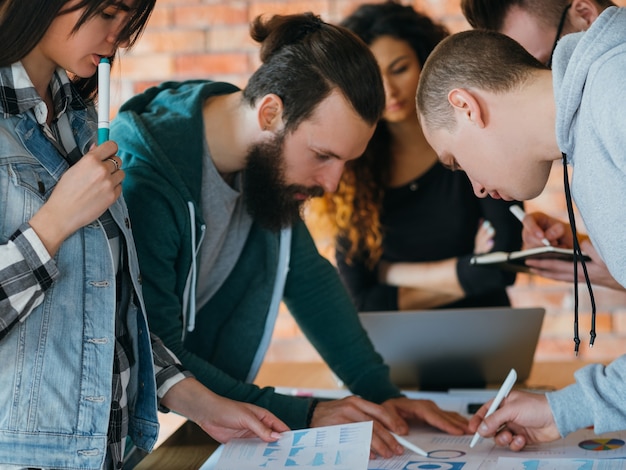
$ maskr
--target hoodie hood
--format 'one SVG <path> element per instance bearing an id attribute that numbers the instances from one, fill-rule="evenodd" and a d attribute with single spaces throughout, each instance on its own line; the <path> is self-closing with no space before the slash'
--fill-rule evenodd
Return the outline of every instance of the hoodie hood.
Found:
<path id="1" fill-rule="evenodd" d="M 626 31 L 626 9 L 614 7 L 609 7 L 601 14 L 586 32 L 565 35 L 559 42 L 555 51 L 553 62 L 553 81 L 557 108 L 556 129 L 557 142 L 562 152 L 569 156 L 573 153 L 574 134 L 572 133 L 585 89 L 585 84 L 601 66 L 615 54 L 626 51 L 623 34 L 615 34 L 615 31 Z M 623 77 L 615 78 L 623 81 Z"/>
<path id="2" fill-rule="evenodd" d="M 167 82 L 151 88 L 127 101 L 120 109 L 118 114 L 111 124 L 111 139 L 122 143 L 124 164 L 127 169 L 135 164 L 147 165 L 157 174 L 175 188 L 179 189 L 184 200 L 198 202 L 200 198 L 202 171 L 202 158 L 180 158 L 181 155 L 202 155 L 205 149 L 204 126 L 202 115 L 203 103 L 211 96 L 233 93 L 241 90 L 237 87 L 227 83 L 218 83 L 202 80 L 181 82 Z"/>
<path id="3" fill-rule="evenodd" d="M 626 174 L 626 135 L 623 124 L 626 120 L 626 102 L 624 98 L 624 76 L 626 72 L 626 8 L 608 7 L 596 20 L 586 32 L 568 35 L 561 40 L 556 48 L 553 69 L 554 93 L 557 111 L 556 118 L 556 138 L 560 149 L 573 169 L 571 181 L 571 193 L 593 243 L 613 276 L 622 286 L 626 286 L 626 233 L 623 229 L 626 224 L 626 213 L 621 208 L 621 202 L 626 200 L 626 186 L 623 181 Z"/>
<path id="4" fill-rule="evenodd" d="M 132 98 L 121 107 L 117 116 L 111 124 L 111 138 L 119 144 L 119 151 L 127 177 L 124 183 L 124 192 L 134 222 L 147 223 L 146 219 L 154 220 L 175 214 L 176 224 L 161 229 L 174 238 L 182 236 L 179 257 L 190 260 L 190 266 L 181 265 L 177 274 L 186 280 L 184 284 L 177 286 L 182 303 L 183 321 L 189 331 L 194 330 L 196 311 L 196 257 L 206 229 L 200 208 L 202 185 L 202 164 L 205 151 L 205 128 L 202 111 L 204 103 L 209 97 L 237 92 L 239 88 L 230 84 L 199 81 L 166 82 Z M 159 194 L 162 205 L 152 206 L 153 201 L 141 193 Z M 159 265 L 150 260 L 151 254 L 143 257 L 142 268 Z M 158 244 L 145 251 L 164 251 L 168 246 Z M 161 242 L 169 237 L 162 233 Z M 139 246 L 137 251 L 142 252 L 144 247 Z"/>

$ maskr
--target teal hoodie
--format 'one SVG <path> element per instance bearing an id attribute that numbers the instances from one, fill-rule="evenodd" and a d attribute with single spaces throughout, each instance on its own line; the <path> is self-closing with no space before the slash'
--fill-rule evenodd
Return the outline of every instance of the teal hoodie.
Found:
<path id="1" fill-rule="evenodd" d="M 304 427 L 311 400 L 277 394 L 272 387 L 260 388 L 245 381 L 253 379 L 249 375 L 267 332 L 268 313 L 277 272 L 280 234 L 265 230 L 253 224 L 241 254 L 232 272 L 212 299 L 196 313 L 194 331 L 184 332 L 190 317 L 186 311 L 192 303 L 195 258 L 206 224 L 200 207 L 204 129 L 202 106 L 207 97 L 239 91 L 234 85 L 206 81 L 165 82 L 133 98 L 123 105 L 111 126 L 111 138 L 118 143 L 126 176 L 123 185 L 124 194 L 131 216 L 143 280 L 143 289 L 150 327 L 202 383 L 220 395 L 266 407 L 294 429 Z M 319 254 L 304 223 L 299 222 L 292 229 L 290 262 L 282 298 L 301 329 L 330 367 L 352 392 L 376 403 L 402 395 L 390 381 L 388 369 L 373 348 L 359 321 L 354 307 L 334 267 Z"/>

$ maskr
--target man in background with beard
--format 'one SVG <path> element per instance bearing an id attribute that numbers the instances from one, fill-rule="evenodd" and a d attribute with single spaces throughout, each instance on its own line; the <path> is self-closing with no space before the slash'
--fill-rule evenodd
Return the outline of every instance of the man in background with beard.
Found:
<path id="1" fill-rule="evenodd" d="M 349 297 L 334 268 L 318 252 L 301 218 L 301 206 L 309 197 L 335 190 L 345 163 L 362 155 L 384 107 L 384 94 L 378 65 L 366 46 L 347 30 L 325 23 L 311 13 L 255 20 L 251 29 L 252 38 L 261 43 L 261 66 L 251 77 L 244 91 L 230 84 L 205 81 L 171 82 L 152 88 L 125 103 L 111 128 L 126 174 L 124 193 L 133 223 L 150 327 L 198 379 L 218 394 L 266 407 L 294 428 L 374 420 L 372 451 L 387 458 L 403 451 L 389 432 L 408 433 L 407 418 L 423 421 L 456 435 L 467 431 L 465 418 L 443 411 L 429 401 L 409 400 L 390 382 L 388 370 L 364 333 Z M 327 401 L 276 394 L 273 388 L 260 388 L 252 384 L 268 346 L 282 299 L 309 339 L 341 380 L 358 396 Z"/>

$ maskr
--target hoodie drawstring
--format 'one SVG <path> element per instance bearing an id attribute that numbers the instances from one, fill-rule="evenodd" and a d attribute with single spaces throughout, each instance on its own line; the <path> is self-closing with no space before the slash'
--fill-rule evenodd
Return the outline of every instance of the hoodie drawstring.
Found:
<path id="1" fill-rule="evenodd" d="M 197 258 L 200 246 L 204 237 L 206 226 L 202 224 L 200 239 L 198 242 L 196 237 L 195 216 L 195 207 L 193 202 L 189 201 L 187 202 L 190 219 L 190 230 L 191 260 L 191 265 L 186 282 L 183 294 L 182 305 L 182 313 L 183 327 L 181 337 L 181 341 L 185 339 L 186 333 L 194 331 L 196 318 L 196 294 L 197 272 Z"/>
<path id="2" fill-rule="evenodd" d="M 574 324 L 574 331 L 575 353 L 577 356 L 580 342 L 578 324 L 578 261 L 580 261 L 582 266 L 585 279 L 589 293 L 592 309 L 590 337 L 590 347 L 593 347 L 596 336 L 596 305 L 590 280 L 588 274 L 585 261 L 578 241 L 571 194 L 569 183 L 569 178 L 567 166 L 567 157 L 565 153 L 562 153 L 562 158 L 564 174 L 564 187 L 569 220 L 573 236 L 574 272 L 574 297 L 575 301 Z"/>

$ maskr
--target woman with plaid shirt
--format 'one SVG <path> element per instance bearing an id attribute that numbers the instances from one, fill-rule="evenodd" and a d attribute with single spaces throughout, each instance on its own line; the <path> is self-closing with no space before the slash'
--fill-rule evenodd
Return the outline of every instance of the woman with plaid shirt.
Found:
<path id="1" fill-rule="evenodd" d="M 136 445 L 150 451 L 158 435 L 157 407 L 172 409 L 192 419 L 216 439 L 222 441 L 255 434 L 270 442 L 288 427 L 266 410 L 217 396 L 196 381 L 167 348 L 148 331 L 141 291 L 139 270 L 126 207 L 120 195 L 124 174 L 114 141 L 94 146 L 95 122 L 96 69 L 101 57 L 112 59 L 119 47 L 128 47 L 138 38 L 155 4 L 153 0 L 0 0 L 0 146 L 0 403 L 0 469 L 37 468 L 90 469 L 121 468 L 125 441 L 128 435 Z"/>

